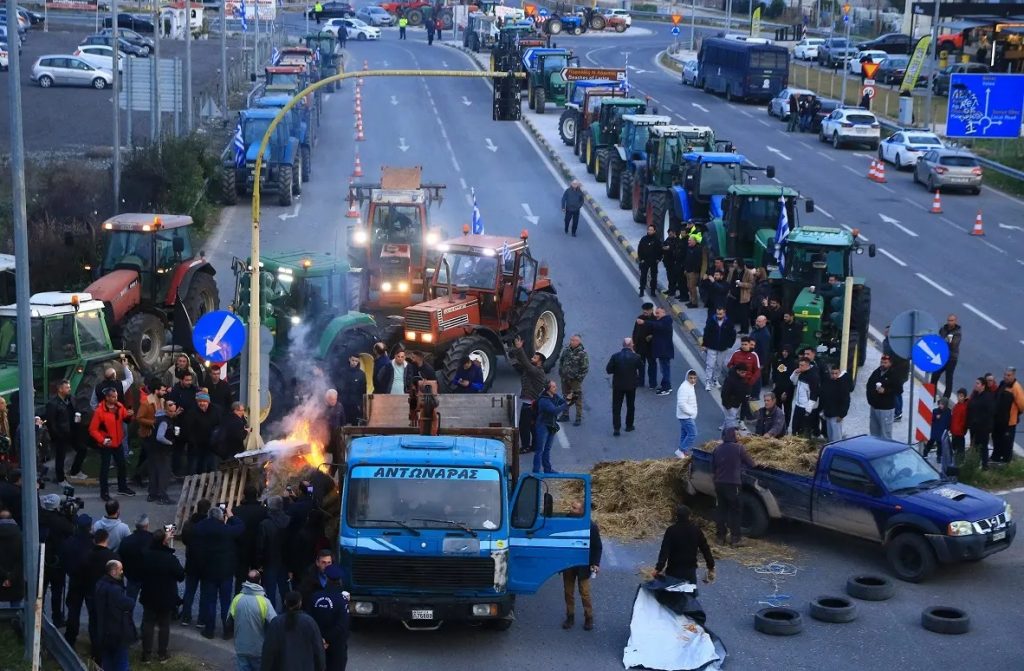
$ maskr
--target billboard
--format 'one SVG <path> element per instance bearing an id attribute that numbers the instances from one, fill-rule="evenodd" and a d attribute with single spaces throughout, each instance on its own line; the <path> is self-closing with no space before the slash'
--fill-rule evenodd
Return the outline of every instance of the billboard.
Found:
<path id="1" fill-rule="evenodd" d="M 244 7 L 245 14 L 247 20 L 255 20 L 258 6 L 259 18 L 262 21 L 270 21 L 275 20 L 277 7 L 274 0 L 226 0 L 225 7 L 227 16 L 232 17 L 236 19 L 240 18 Z M 255 28 L 249 28 L 250 31 Z"/>
<path id="2" fill-rule="evenodd" d="M 45 0 L 45 6 L 46 10 L 74 10 L 95 12 L 98 8 L 98 0 Z"/>
<path id="3" fill-rule="evenodd" d="M 951 75 L 948 103 L 946 136 L 958 138 L 1015 138 L 1021 135 L 1021 116 L 1024 105 L 1024 74 L 955 74 Z"/>

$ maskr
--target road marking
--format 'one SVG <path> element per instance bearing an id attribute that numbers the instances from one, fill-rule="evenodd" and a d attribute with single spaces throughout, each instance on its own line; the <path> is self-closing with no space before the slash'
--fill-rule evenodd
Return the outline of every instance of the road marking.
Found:
<path id="1" fill-rule="evenodd" d="M 470 106 L 472 103 L 466 96 L 462 96 L 462 103 L 466 106 Z"/>
<path id="2" fill-rule="evenodd" d="M 293 212 L 289 213 L 285 213 L 278 215 L 280 220 L 286 220 L 295 218 L 298 216 L 302 206 L 302 203 L 297 203 L 294 208 Z"/>
<path id="3" fill-rule="evenodd" d="M 928 208 L 914 200 L 908 197 L 904 197 L 903 200 L 920 209 L 928 211 Z"/>
<path id="4" fill-rule="evenodd" d="M 883 220 L 884 223 L 890 224 L 896 227 L 912 237 L 918 237 L 917 233 L 901 225 L 898 220 L 895 219 L 884 214 L 879 213 L 879 217 Z"/>
<path id="5" fill-rule="evenodd" d="M 834 157 L 830 156 L 825 152 L 821 150 L 818 150 L 817 153 L 824 158 L 830 161 L 835 162 L 835 161 Z"/>
<path id="6" fill-rule="evenodd" d="M 854 229 L 849 226 L 845 224 L 841 224 L 842 228 L 852 233 Z M 864 241 L 869 243 L 869 239 L 864 235 L 858 232 L 858 237 Z"/>
<path id="7" fill-rule="evenodd" d="M 1004 229 L 1011 230 L 1024 231 L 1023 227 L 1012 225 L 1008 225 L 1000 222 L 998 225 L 999 227 Z"/>
<path id="8" fill-rule="evenodd" d="M 896 263 L 902 267 L 906 267 L 907 264 L 895 256 L 884 249 L 880 248 L 877 251 Z"/>
<path id="9" fill-rule="evenodd" d="M 489 138 L 485 138 L 486 148 L 492 152 L 496 152 L 499 148 L 493 144 L 492 140 L 488 137 Z"/>
<path id="10" fill-rule="evenodd" d="M 463 189 L 464 190 L 468 190 L 468 185 L 465 179 L 466 178 L 460 177 L 460 184 Z"/>
<path id="11" fill-rule="evenodd" d="M 893 189 L 884 184 L 879 184 L 880 187 L 885 190 L 891 193 L 897 193 Z"/>
<path id="12" fill-rule="evenodd" d="M 664 111 L 665 111 L 671 114 L 676 114 L 669 106 L 665 105 L 662 106 L 662 107 Z"/>
<path id="13" fill-rule="evenodd" d="M 531 224 L 535 226 L 538 224 L 539 218 L 538 216 L 534 215 L 530 206 L 528 203 L 521 203 L 522 207 L 525 213 L 524 218 L 526 218 Z"/>
<path id="14" fill-rule="evenodd" d="M 397 97 L 393 94 L 390 98 L 390 102 L 391 104 L 396 106 L 398 103 Z"/>
<path id="15" fill-rule="evenodd" d="M 775 177 L 772 177 L 771 180 L 778 184 L 782 184 L 781 180 Z"/>
<path id="16" fill-rule="evenodd" d="M 744 110 L 740 109 L 738 111 L 743 115 L 748 117 L 752 117 L 752 115 L 748 112 Z"/>
<path id="17" fill-rule="evenodd" d="M 464 196 L 468 204 L 472 207 L 474 203 L 473 202 L 473 198 L 469 193 L 465 193 Z"/>
<path id="18" fill-rule="evenodd" d="M 708 109 L 697 103 L 691 102 L 691 105 L 696 108 L 706 113 L 710 112 L 709 111 Z"/>
<path id="19" fill-rule="evenodd" d="M 766 149 L 772 153 L 773 153 L 790 162 L 792 159 L 778 149 L 771 146 L 766 145 Z"/>
<path id="20" fill-rule="evenodd" d="M 970 304 L 965 302 L 963 306 L 992 325 L 1000 330 L 1007 330 L 1007 328 Z"/>
<path id="21" fill-rule="evenodd" d="M 1024 487 L 1018 487 L 1016 488 L 993 492 L 991 493 L 997 496 L 1005 496 L 1009 494 L 1012 494 L 1024 492 Z"/>
<path id="22" fill-rule="evenodd" d="M 864 153 L 859 152 L 855 152 L 850 155 L 854 156 L 867 159 L 871 159 L 876 158 L 872 156 Z"/>
<path id="23" fill-rule="evenodd" d="M 863 176 L 861 172 L 849 166 L 844 164 L 842 167 L 855 175 L 859 177 Z"/>
<path id="24" fill-rule="evenodd" d="M 940 220 L 957 229 L 963 232 L 966 232 L 966 227 L 962 227 L 951 220 L 947 217 L 941 215 Z"/>
<path id="25" fill-rule="evenodd" d="M 937 283 L 921 273 L 915 273 L 917 277 L 942 293 L 950 297 L 954 294 Z"/>
<path id="26" fill-rule="evenodd" d="M 1002 254 L 1007 254 L 1007 252 L 1001 248 L 990 242 L 986 240 L 982 239 L 983 244 L 988 246 L 994 250 Z"/>
<path id="27" fill-rule="evenodd" d="M 563 431 L 559 431 L 555 437 L 558 444 L 561 449 L 570 449 L 570 444 L 568 439 Z"/>
<path id="28" fill-rule="evenodd" d="M 403 153 L 407 151 L 410 147 L 407 145 L 404 137 L 400 137 L 399 140 L 399 148 Z"/>
<path id="29" fill-rule="evenodd" d="M 765 126 L 769 126 L 770 125 L 768 122 L 763 119 L 758 119 L 758 122 L 763 125 Z"/>
<path id="30" fill-rule="evenodd" d="M 830 219 L 834 219 L 833 215 L 832 215 L 818 205 L 815 205 L 815 211 L 819 212 L 825 216 Z"/>

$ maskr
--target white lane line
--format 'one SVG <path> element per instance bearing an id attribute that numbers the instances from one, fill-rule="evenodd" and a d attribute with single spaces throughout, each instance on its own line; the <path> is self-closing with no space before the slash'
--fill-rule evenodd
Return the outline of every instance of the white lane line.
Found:
<path id="1" fill-rule="evenodd" d="M 1024 259 L 1016 259 L 1016 260 L 1019 264 L 1024 265 Z"/>
<path id="2" fill-rule="evenodd" d="M 841 166 L 848 171 L 859 177 L 863 176 L 861 172 L 845 164 Z"/>
<path id="3" fill-rule="evenodd" d="M 765 126 L 769 126 L 770 124 L 766 121 L 762 119 L 758 119 L 758 122 L 763 125 Z"/>
<path id="4" fill-rule="evenodd" d="M 998 329 L 1005 331 L 1007 328 L 987 315 L 968 303 L 965 302 L 961 304 L 969 310 Z"/>
<path id="5" fill-rule="evenodd" d="M 709 111 L 708 109 L 697 103 L 691 102 L 691 105 L 696 108 L 706 113 L 710 112 Z"/>
<path id="6" fill-rule="evenodd" d="M 950 297 L 954 294 L 937 283 L 921 273 L 915 273 L 917 277 L 942 293 Z"/>
<path id="7" fill-rule="evenodd" d="M 869 238 L 858 231 L 858 237 L 865 242 L 870 242 Z M 854 229 L 846 224 L 841 224 L 842 228 L 852 233 Z"/>
<path id="8" fill-rule="evenodd" d="M 963 232 L 967 231 L 966 227 L 963 227 L 958 224 L 954 222 L 946 216 L 939 216 L 940 220 L 949 225 Z"/>
<path id="9" fill-rule="evenodd" d="M 860 152 L 855 152 L 850 155 L 854 156 L 867 159 L 871 159 L 875 158 L 874 156 L 870 155 Z"/>
<path id="10" fill-rule="evenodd" d="M 1016 488 L 993 492 L 991 493 L 1000 497 L 1008 495 L 1008 494 L 1012 494 L 1024 492 L 1024 487 L 1018 487 Z"/>
<path id="11" fill-rule="evenodd" d="M 664 111 L 665 111 L 671 114 L 675 114 L 674 110 L 673 110 L 668 106 L 667 105 L 663 105 L 662 107 Z"/>
<path id="12" fill-rule="evenodd" d="M 738 110 L 741 114 L 748 117 L 752 117 L 752 115 L 748 112 L 744 110 Z"/>
<path id="13" fill-rule="evenodd" d="M 1007 252 L 999 247 L 991 243 L 986 240 L 982 239 L 981 241 L 986 245 L 998 252 L 1002 254 L 1007 254 Z"/>
<path id="14" fill-rule="evenodd" d="M 927 211 L 928 208 L 917 202 L 908 197 L 904 197 L 903 200 L 920 209 Z"/>
<path id="15" fill-rule="evenodd" d="M 835 162 L 835 159 L 827 154 L 826 152 L 820 150 L 816 152 L 824 158 L 830 161 Z"/>
<path id="16" fill-rule="evenodd" d="M 780 180 L 776 177 L 772 177 L 771 180 L 778 184 L 782 184 L 781 180 Z"/>
<path id="17" fill-rule="evenodd" d="M 903 261 L 884 249 L 880 248 L 877 251 L 902 267 L 906 267 L 907 263 L 903 262 Z"/>
<path id="18" fill-rule="evenodd" d="M 563 431 L 559 431 L 556 435 L 556 441 L 561 449 L 570 449 L 570 444 L 568 439 Z"/>
<path id="19" fill-rule="evenodd" d="M 773 153 L 785 160 L 789 161 L 793 160 L 789 156 L 785 154 L 778 149 L 774 147 L 766 145 L 766 149 L 772 153 Z"/>
<path id="20" fill-rule="evenodd" d="M 834 219 L 833 215 L 832 215 L 818 205 L 815 205 L 815 211 L 819 212 L 825 216 L 830 219 Z"/>
<path id="21" fill-rule="evenodd" d="M 880 187 L 885 190 L 891 193 L 897 193 L 893 189 L 884 184 L 879 184 Z"/>
<path id="22" fill-rule="evenodd" d="M 463 190 L 468 190 L 468 185 L 465 179 L 466 178 L 460 177 L 460 184 Z"/>

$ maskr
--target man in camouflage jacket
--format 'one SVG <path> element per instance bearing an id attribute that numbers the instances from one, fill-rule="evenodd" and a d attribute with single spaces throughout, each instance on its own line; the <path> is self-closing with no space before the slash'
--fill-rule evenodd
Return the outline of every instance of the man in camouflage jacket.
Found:
<path id="1" fill-rule="evenodd" d="M 561 379 L 562 391 L 564 395 L 572 394 L 572 400 L 563 415 L 559 417 L 559 421 L 569 421 L 569 409 L 575 404 L 576 410 L 576 418 L 573 426 L 580 426 L 583 416 L 583 395 L 582 384 L 589 370 L 589 356 L 583 345 L 580 334 L 575 334 L 570 338 L 569 346 L 563 350 L 559 361 L 559 372 Z"/>

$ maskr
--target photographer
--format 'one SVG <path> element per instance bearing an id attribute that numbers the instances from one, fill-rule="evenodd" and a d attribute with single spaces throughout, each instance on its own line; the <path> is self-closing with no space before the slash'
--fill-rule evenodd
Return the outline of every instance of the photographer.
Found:
<path id="1" fill-rule="evenodd" d="M 78 509 L 73 500 L 70 515 L 61 510 L 61 497 L 55 493 L 40 497 L 39 528 L 39 541 L 45 544 L 43 596 L 47 589 L 51 589 L 51 618 L 55 627 L 61 628 L 65 626 L 64 610 L 63 606 L 66 577 L 65 570 L 60 560 L 60 549 L 64 543 L 74 533 L 73 514 Z"/>
<path id="2" fill-rule="evenodd" d="M 558 416 L 567 410 L 573 397 L 571 393 L 565 399 L 557 393 L 557 385 L 554 380 L 549 380 L 544 391 L 538 399 L 538 407 L 535 443 L 536 449 L 533 461 L 533 472 L 540 472 L 542 468 L 545 473 L 554 473 L 550 460 L 550 450 L 555 435 L 560 429 L 557 420 Z"/>

